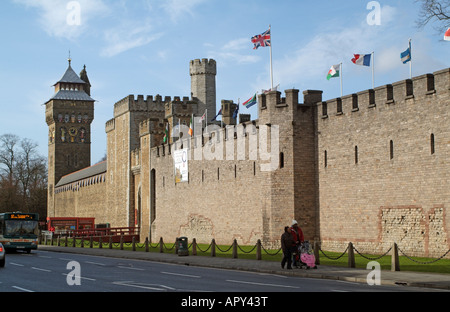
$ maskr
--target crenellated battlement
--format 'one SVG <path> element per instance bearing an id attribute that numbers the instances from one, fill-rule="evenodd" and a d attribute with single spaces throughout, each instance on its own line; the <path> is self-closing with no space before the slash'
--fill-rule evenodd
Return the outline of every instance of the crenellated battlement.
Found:
<path id="1" fill-rule="evenodd" d="M 182 99 L 178 96 L 173 97 L 169 96 L 165 96 L 164 98 L 160 95 L 153 96 L 149 95 L 145 99 L 143 95 L 138 95 L 135 99 L 135 95 L 129 95 L 116 103 L 114 106 L 114 116 L 116 117 L 124 113 L 129 112 L 166 112 L 166 106 L 170 103 L 182 106 L 195 103 L 188 97 L 183 97 Z"/>
<path id="2" fill-rule="evenodd" d="M 180 100 L 180 97 L 174 97 L 174 99 L 169 101 L 165 102 L 165 115 L 167 119 L 171 116 L 191 116 L 192 114 L 196 114 L 198 113 L 197 108 L 198 101 L 196 99 L 192 99 L 192 100 L 187 97 L 183 97 L 183 100 Z"/>
<path id="3" fill-rule="evenodd" d="M 201 60 L 199 59 L 192 60 L 190 63 L 190 75 L 193 76 L 193 75 L 208 74 L 216 75 L 217 73 L 217 66 L 216 61 L 212 59 L 207 59 L 205 58 Z"/>
<path id="4" fill-rule="evenodd" d="M 370 89 L 322 102 L 316 103 L 319 106 L 318 113 L 323 119 L 333 116 L 337 116 L 366 109 L 371 109 L 385 105 L 392 105 L 414 99 L 416 100 L 425 98 L 431 96 L 445 96 L 449 94 L 450 86 L 450 68 L 430 74 L 426 74 L 419 76 L 378 87 L 374 89 Z"/>

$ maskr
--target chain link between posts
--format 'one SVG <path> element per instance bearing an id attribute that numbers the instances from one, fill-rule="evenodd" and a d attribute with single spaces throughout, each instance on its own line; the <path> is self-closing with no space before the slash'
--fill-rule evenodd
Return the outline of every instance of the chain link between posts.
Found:
<path id="1" fill-rule="evenodd" d="M 90 246 L 103 248 L 105 245 L 116 248 L 123 246 L 133 246 L 133 243 L 116 243 L 105 241 L 97 241 L 83 237 L 79 238 L 71 238 L 76 240 L 72 242 L 72 247 L 85 247 Z M 403 250 L 397 247 L 400 253 L 409 260 L 418 264 L 423 264 L 423 265 L 435 263 L 445 258 L 450 253 L 450 249 L 441 256 L 430 261 L 419 261 L 406 254 Z M 388 255 L 392 250 L 391 246 L 387 251 L 380 255 L 375 257 L 370 257 L 365 255 L 353 246 L 354 251 L 363 258 L 372 261 L 378 260 Z M 321 249 L 320 244 L 317 244 L 319 252 L 326 258 L 334 261 L 338 260 L 347 254 L 349 250 L 349 245 L 339 256 L 333 257 L 328 255 Z M 154 245 L 149 242 L 148 245 L 149 248 L 156 249 L 161 246 L 162 241 L 162 248 L 167 251 L 173 251 L 176 247 L 176 242 L 170 247 L 163 243 L 162 237 L 160 241 Z M 283 251 L 281 248 L 271 251 L 271 249 L 266 249 L 261 243 L 261 250 L 269 256 L 276 256 Z M 258 243 L 252 246 L 250 250 L 246 250 L 236 243 L 236 246 L 239 251 L 245 254 L 252 254 L 258 246 Z M 228 247 L 222 248 L 218 244 L 214 243 L 214 248 L 223 253 L 227 253 L 233 248 L 234 243 Z M 198 243 L 195 245 L 198 250 L 203 253 L 207 253 L 213 246 L 213 242 L 211 242 L 206 249 L 202 249 Z M 147 243 L 134 243 L 135 247 L 142 249 L 147 247 Z M 68 236 L 65 239 L 64 245 L 68 247 Z M 188 246 L 188 250 L 192 248 L 194 243 L 192 243 Z M 51 240 L 51 245 L 53 245 L 53 237 Z M 62 243 L 58 240 L 58 246 Z M 244 247 L 250 247 L 249 245 Z"/>

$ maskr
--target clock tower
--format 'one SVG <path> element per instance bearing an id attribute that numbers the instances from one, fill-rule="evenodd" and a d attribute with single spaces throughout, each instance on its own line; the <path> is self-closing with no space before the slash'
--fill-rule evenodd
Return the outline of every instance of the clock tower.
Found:
<path id="1" fill-rule="evenodd" d="M 85 66 L 80 74 L 81 78 L 75 73 L 71 66 L 71 59 L 69 59 L 69 65 L 63 77 L 54 85 L 55 93 L 53 97 L 46 102 L 46 122 L 49 128 L 48 141 L 49 152 L 48 153 L 48 217 L 57 217 L 55 213 L 54 194 L 55 188 L 62 177 L 90 166 L 91 164 L 91 124 L 94 118 L 94 104 L 95 100 L 90 97 L 90 85 Z"/>

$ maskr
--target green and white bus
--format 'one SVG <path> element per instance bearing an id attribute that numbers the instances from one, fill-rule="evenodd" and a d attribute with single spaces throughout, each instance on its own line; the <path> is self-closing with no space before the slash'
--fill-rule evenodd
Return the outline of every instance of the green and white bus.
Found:
<path id="1" fill-rule="evenodd" d="M 23 250 L 30 254 L 32 249 L 37 249 L 38 243 L 38 236 L 39 232 L 38 225 L 39 216 L 35 213 L 27 213 L 15 212 L 13 213 L 0 213 L 0 241 L 6 250 Z"/>

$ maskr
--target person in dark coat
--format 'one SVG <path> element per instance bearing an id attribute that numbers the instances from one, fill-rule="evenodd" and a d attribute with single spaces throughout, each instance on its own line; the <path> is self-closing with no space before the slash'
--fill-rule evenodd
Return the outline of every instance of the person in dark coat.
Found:
<path id="1" fill-rule="evenodd" d="M 291 228 L 287 226 L 286 226 L 284 230 L 284 232 L 281 237 L 281 246 L 283 253 L 284 256 L 281 263 L 281 268 L 282 266 L 283 270 L 287 261 L 287 269 L 292 269 L 292 255 L 293 247 L 291 246 L 295 245 L 295 243 L 291 233 Z"/>
<path id="2" fill-rule="evenodd" d="M 299 267 L 301 261 L 297 261 L 296 256 L 296 255 L 300 256 L 298 253 L 300 251 L 298 251 L 300 246 L 304 241 L 304 237 L 303 233 L 296 220 L 292 220 L 292 227 L 290 228 L 290 232 L 292 236 L 294 243 L 293 251 L 291 251 L 297 255 L 293 254 L 293 259 L 292 259 L 294 267 Z"/>

